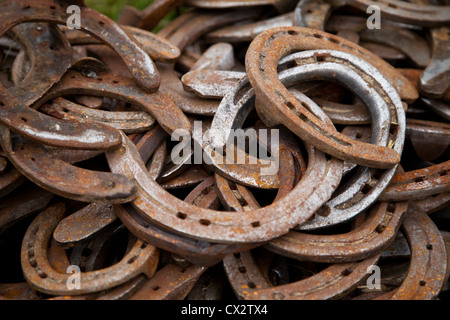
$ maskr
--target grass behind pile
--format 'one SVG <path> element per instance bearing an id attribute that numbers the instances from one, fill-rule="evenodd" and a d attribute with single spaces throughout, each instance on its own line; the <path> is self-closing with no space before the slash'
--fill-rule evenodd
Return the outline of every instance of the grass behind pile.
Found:
<path id="1" fill-rule="evenodd" d="M 120 12 L 122 8 L 126 5 L 132 6 L 140 10 L 141 10 L 148 6 L 154 0 L 84 0 L 87 6 L 96 10 L 116 21 L 117 21 Z"/>

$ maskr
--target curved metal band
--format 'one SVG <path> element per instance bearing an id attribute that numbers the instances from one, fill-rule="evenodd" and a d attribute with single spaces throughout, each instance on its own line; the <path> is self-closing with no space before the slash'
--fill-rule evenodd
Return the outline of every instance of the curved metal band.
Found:
<path id="1" fill-rule="evenodd" d="M 189 237 L 215 242 L 226 243 L 259 242 L 271 239 L 285 233 L 296 224 L 306 221 L 317 208 L 330 196 L 334 186 L 340 181 L 340 174 L 336 174 L 342 171 L 342 163 L 334 159 L 327 160 L 324 154 L 309 147 L 309 164 L 305 174 L 293 191 L 279 201 L 264 208 L 243 214 L 239 213 L 208 210 L 192 206 L 169 194 L 150 177 L 135 148 L 124 134 L 121 152 L 108 152 L 107 157 L 111 170 L 117 173 L 123 173 L 137 182 L 139 197 L 131 203 L 150 224 L 156 223 L 167 227 L 174 231 Z M 326 178 L 336 182 L 325 185 L 320 183 Z M 314 186 L 320 186 L 326 189 L 318 192 Z"/>
<path id="2" fill-rule="evenodd" d="M 303 107 L 291 97 L 279 80 L 275 69 L 280 58 L 286 53 L 293 50 L 302 48 L 306 43 L 301 36 L 303 31 L 309 29 L 299 28 L 276 28 L 275 31 L 266 32 L 258 36 L 252 43 L 246 56 L 247 70 L 250 82 L 255 90 L 257 99 L 256 109 L 266 123 L 273 124 L 283 123 L 299 136 L 309 141 L 324 151 L 342 159 L 350 160 L 359 164 L 381 168 L 387 168 L 395 166 L 399 160 L 399 154 L 393 149 L 361 143 L 357 143 L 325 127 Z M 364 62 L 354 56 L 350 59 L 347 55 L 348 61 L 354 61 L 362 69 L 374 76 L 369 82 L 373 85 L 378 84 L 389 98 L 385 102 L 389 103 L 391 112 L 400 107 L 401 102 L 396 92 L 377 70 L 368 64 L 364 68 Z M 331 78 L 339 76 L 340 72 L 326 71 L 328 62 L 334 61 L 327 55 L 339 56 L 346 54 L 335 50 L 333 53 L 317 53 L 317 57 L 311 57 L 318 60 L 316 78 Z M 404 120 L 404 115 L 395 120 L 401 124 Z M 375 159 L 379 155 L 384 161 Z M 290 41 L 283 46 L 280 44 L 286 41 Z M 261 40 L 266 43 L 263 48 Z M 278 49 L 273 48 L 278 45 Z M 274 107 L 277 112 L 273 112 Z M 319 35 L 323 38 L 324 34 Z"/>
<path id="3" fill-rule="evenodd" d="M 141 47 L 118 25 L 110 19 L 94 10 L 84 6 L 80 6 L 81 11 L 80 13 L 83 18 L 81 29 L 106 43 L 113 48 L 126 64 L 131 74 L 139 85 L 145 90 L 152 92 L 158 90 L 160 81 L 159 74 L 153 62 Z M 25 0 L 7 1 L 2 4 L 2 11 L 0 14 L 0 20 L 3 21 L 0 31 L 0 36 L 15 25 L 24 22 L 42 21 L 66 25 L 67 21 L 66 6 L 53 1 L 48 1 L 32 2 Z"/>
<path id="4" fill-rule="evenodd" d="M 9 159 L 20 172 L 29 179 L 41 187 L 61 196 L 85 202 L 103 202 L 120 203 L 127 202 L 136 197 L 136 187 L 133 181 L 123 176 L 107 172 L 94 171 L 75 167 L 53 155 L 46 149 L 42 146 L 30 142 L 13 135 L 6 127 L 0 125 L 0 142 L 5 152 L 7 152 Z M 74 185 L 74 181 L 79 182 Z"/>
<path id="5" fill-rule="evenodd" d="M 89 95 L 106 96 L 128 102 L 150 113 L 167 132 L 171 134 L 174 130 L 181 129 L 190 130 L 190 125 L 187 118 L 184 114 L 165 94 L 158 92 L 152 94 L 148 94 L 135 84 L 131 78 L 121 76 L 109 73 L 98 73 L 96 78 L 84 77 L 81 72 L 70 70 L 64 76 L 59 83 L 54 86 L 43 98 L 38 101 L 35 105 L 37 107 L 49 100 L 66 95 L 83 93 Z"/>
<path id="6" fill-rule="evenodd" d="M 382 252 L 385 248 L 393 242 L 395 236 L 401 225 L 403 218 L 408 206 L 406 202 L 400 202 L 396 203 L 382 203 L 374 205 L 370 210 L 369 216 L 362 225 L 349 232 L 342 234 L 325 235 L 301 233 L 295 231 L 291 231 L 287 234 L 268 243 L 265 247 L 272 251 L 282 255 L 296 259 L 317 262 L 338 263 L 354 261 L 370 257 Z"/>
<path id="7" fill-rule="evenodd" d="M 435 299 L 443 286 L 446 275 L 444 270 L 447 270 L 447 256 L 445 244 L 442 235 L 432 220 L 425 213 L 411 209 L 407 213 L 403 223 L 403 227 L 411 252 L 411 259 L 408 273 L 399 288 L 392 291 L 377 298 L 378 299 L 409 300 L 426 300 Z"/>
<path id="8" fill-rule="evenodd" d="M 283 285 L 274 286 L 264 277 L 255 261 L 250 250 L 239 255 L 229 255 L 224 260 L 224 265 L 226 273 L 235 293 L 240 299 L 259 300 L 314 300 L 337 299 L 342 297 L 356 287 L 367 275 L 367 269 L 378 261 L 380 254 L 371 257 L 359 262 L 344 263 L 331 265 L 314 275 L 303 280 L 298 281 Z"/>
<path id="9" fill-rule="evenodd" d="M 44 23 L 22 23 L 12 29 L 13 36 L 23 45 L 29 60 L 29 72 L 17 83 L 9 89 L 9 92 L 17 98 L 24 107 L 29 107 L 37 100 L 45 94 L 64 74 L 72 66 L 72 51 L 69 43 L 60 29 L 55 25 Z"/>
<path id="10" fill-rule="evenodd" d="M 314 218 L 298 227 L 302 230 L 315 229 L 340 223 L 351 218 L 372 204 L 386 187 L 395 172 L 395 168 L 381 171 L 360 167 L 349 183 L 339 188 L 339 193 L 326 203 L 320 212 L 326 212 L 326 217 L 316 214 Z M 253 92 L 246 77 L 238 82 L 233 89 L 222 101 L 211 124 L 211 131 L 215 133 L 213 137 L 213 144 L 220 145 L 225 141 L 231 130 L 242 126 L 248 113 L 252 110 L 252 104 Z M 390 120 L 393 128 L 389 134 L 388 145 L 401 153 L 405 136 L 404 111 L 401 105 L 390 105 L 389 111 L 380 103 L 381 111 L 376 112 L 382 117 L 382 122 L 390 121 L 385 116 L 393 116 Z M 306 70 L 304 66 L 308 64 L 307 58 L 312 56 L 309 52 L 290 55 L 281 60 L 280 66 L 290 66 L 296 60 L 301 66 L 293 67 L 279 73 L 280 81 L 287 86 L 291 85 L 303 77 Z M 379 126 L 372 128 L 372 143 L 386 144 L 387 132 L 387 125 L 383 130 Z M 242 175 L 234 173 L 233 179 L 249 185 L 250 180 L 240 179 Z M 253 186 L 262 186 L 260 183 Z"/>

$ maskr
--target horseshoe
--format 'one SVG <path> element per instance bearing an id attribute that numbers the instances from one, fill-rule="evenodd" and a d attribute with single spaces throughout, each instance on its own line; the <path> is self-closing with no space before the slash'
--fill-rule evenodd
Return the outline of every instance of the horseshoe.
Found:
<path id="1" fill-rule="evenodd" d="M 386 171 L 369 170 L 366 168 L 360 168 L 358 172 L 353 177 L 351 182 L 344 186 L 340 187 L 340 192 L 322 208 L 321 214 L 316 214 L 313 219 L 304 223 L 296 228 L 303 230 L 319 228 L 339 223 L 349 219 L 366 208 L 378 198 L 379 194 L 386 188 L 396 169 L 390 169 Z M 211 130 L 215 133 L 213 137 L 217 140 L 216 145 L 220 145 L 221 141 L 225 141 L 230 128 L 237 128 L 243 122 L 251 107 L 248 101 L 251 94 L 247 84 L 248 80 L 242 79 L 228 95 L 222 100 L 211 125 Z M 287 86 L 299 71 L 294 68 L 280 72 L 279 77 L 281 81 L 285 81 Z M 396 137 L 396 143 L 390 142 L 390 144 L 398 146 L 400 151 L 402 149 L 404 124 L 400 124 L 400 129 L 396 132 L 390 132 L 394 134 L 390 139 Z M 282 61 L 281 66 L 286 65 L 295 59 L 296 55 L 294 54 Z M 397 106 L 396 112 L 400 118 L 404 109 Z M 241 182 L 243 181 L 237 175 L 233 178 Z M 379 137 L 381 136 L 379 132 L 374 134 Z M 235 101 L 236 95 L 241 99 Z M 257 184 L 253 186 L 261 186 L 261 184 Z M 248 180 L 243 182 L 248 184 Z"/>
<path id="2" fill-rule="evenodd" d="M 144 242 L 137 240 L 131 249 L 119 263 L 105 269 L 80 274 L 80 288 L 68 289 L 67 282 L 71 275 L 58 273 L 49 265 L 48 258 L 47 247 L 54 230 L 64 216 L 65 209 L 63 204 L 59 203 L 48 208 L 37 216 L 30 225 L 25 234 L 22 246 L 21 255 L 21 263 L 25 278 L 36 290 L 52 295 L 76 295 L 105 290 L 124 283 L 142 273 L 150 277 L 154 274 L 158 262 L 159 250 L 152 246 L 148 245 Z"/>
<path id="3" fill-rule="evenodd" d="M 132 207 L 128 205 L 115 207 L 117 215 L 130 231 L 138 237 L 152 243 L 156 244 L 158 247 L 177 254 L 184 258 L 188 261 L 197 265 L 211 266 L 217 263 L 227 254 L 241 250 L 246 250 L 255 246 L 254 244 L 232 245 L 219 244 L 196 240 L 186 237 L 184 237 L 165 229 L 150 225 L 141 218 Z M 205 179 L 204 183 L 197 186 L 187 197 L 184 201 L 206 208 L 217 208 L 218 203 L 217 196 L 211 189 L 215 180 Z M 150 163 L 163 162 L 163 158 L 157 158 L 153 157 Z M 146 149 L 145 144 L 139 147 Z M 148 152 L 144 157 L 148 157 Z M 146 143 L 149 143 L 147 139 Z"/>
<path id="4" fill-rule="evenodd" d="M 48 116 L 30 108 L 23 106 L 15 97 L 6 90 L 0 92 L 0 121 L 9 128 L 22 135 L 39 142 L 54 146 L 75 148 L 89 150 L 94 150 L 111 148 L 117 146 L 118 131 L 114 129 L 98 123 L 89 123 L 79 124 L 61 120 Z"/>
<path id="5" fill-rule="evenodd" d="M 175 189 L 193 186 L 200 183 L 211 175 L 200 165 L 192 165 L 185 171 L 180 175 L 166 181 L 161 181 L 161 186 L 165 189 Z"/>
<path id="6" fill-rule="evenodd" d="M 431 58 L 431 54 L 428 43 L 421 37 L 412 31 L 407 29 L 400 28 L 389 25 L 385 25 L 380 29 L 365 29 L 359 33 L 360 38 L 362 41 L 366 41 L 384 44 L 390 47 L 392 47 L 402 52 L 416 65 L 421 68 L 425 68 L 429 65 Z"/>
<path id="7" fill-rule="evenodd" d="M 415 119 L 408 119 L 406 129 L 406 137 L 410 139 L 416 154 L 422 159 L 426 161 L 433 161 L 439 158 L 447 149 L 450 143 L 450 125 L 440 122 L 430 121 Z"/>
<path id="8" fill-rule="evenodd" d="M 105 261 L 106 257 L 114 248 L 113 241 L 119 237 L 121 233 L 126 232 L 126 228 L 120 222 L 116 222 L 107 226 L 98 232 L 98 235 L 88 240 L 77 243 L 70 251 L 68 257 L 71 265 L 75 265 L 79 267 L 82 272 L 89 272 L 101 269 L 105 267 Z"/>
<path id="9" fill-rule="evenodd" d="M 3 198 L 0 206 L 0 234 L 4 233 L 9 227 L 18 221 L 34 213 L 45 209 L 49 204 L 53 197 L 52 194 L 39 188 L 33 187 L 35 188 L 29 188 L 16 193 L 6 198 Z"/>
<path id="10" fill-rule="evenodd" d="M 413 202 L 411 202 L 411 206 L 413 206 L 415 210 L 429 214 L 439 211 L 445 208 L 449 205 L 450 201 L 450 193 L 446 192 L 447 193 L 443 193 L 432 195 L 434 196 L 427 197 L 423 199 L 419 199 Z"/>
<path id="11" fill-rule="evenodd" d="M 180 16 L 172 21 L 166 26 L 158 32 L 158 35 L 165 38 L 182 51 L 190 44 L 206 33 L 218 27 L 243 20 L 255 18 L 262 11 L 258 10 L 241 10 L 238 12 L 228 10 L 223 13 L 218 15 L 212 12 L 198 12 L 194 11 Z M 217 108 L 217 102 L 202 99 L 202 100 L 197 99 L 194 95 L 185 91 L 181 81 L 174 71 L 174 64 L 157 64 L 162 76 L 160 90 L 169 96 L 178 107 L 186 113 L 212 116 Z"/>
<path id="12" fill-rule="evenodd" d="M 327 19 L 331 13 L 332 7 L 330 4 L 325 1 L 300 0 L 297 5 L 294 12 L 294 25 L 296 26 L 316 29 L 320 30 L 324 30 L 325 24 Z"/>
<path id="13" fill-rule="evenodd" d="M 234 10 L 225 10 L 218 14 L 216 12 L 207 10 L 201 11 L 195 10 L 182 15 L 172 21 L 156 34 L 165 38 L 171 43 L 177 47 L 182 51 L 189 45 L 206 33 L 223 26 L 242 21 L 257 18 L 263 12 L 262 8 L 244 8 L 246 9 Z"/>
<path id="14" fill-rule="evenodd" d="M 8 163 L 7 168 L 0 175 L 0 198 L 2 198 L 8 194 L 13 191 L 18 187 L 26 180 L 24 176 L 12 165 L 11 166 L 8 161 Z"/>
<path id="15" fill-rule="evenodd" d="M 405 68 L 397 68 L 397 70 L 410 80 L 417 89 L 418 91 L 420 88 L 420 78 L 423 72 L 424 71 L 419 69 Z M 450 102 L 450 88 L 448 89 L 447 89 L 439 99 L 445 102 Z"/>
<path id="16" fill-rule="evenodd" d="M 123 204 L 115 206 L 115 211 L 118 217 L 129 230 L 140 239 L 144 239 L 160 248 L 179 255 L 191 263 L 197 265 L 208 266 L 213 266 L 222 260 L 224 256 L 231 253 L 251 248 L 255 246 L 254 244 L 236 245 L 211 243 L 207 241 L 192 239 L 164 229 L 153 226 L 144 221 L 132 206 L 128 204 Z"/>
<path id="17" fill-rule="evenodd" d="M 151 30 L 156 27 L 159 21 L 165 16 L 175 9 L 185 1 L 181 0 L 157 0 L 154 1 L 144 9 L 140 11 L 133 7 L 126 5 L 122 8 L 118 18 L 119 23 L 132 26 L 136 26 L 138 28 L 146 30 Z"/>
<path id="18" fill-rule="evenodd" d="M 245 72 L 218 70 L 194 70 L 184 74 L 181 79 L 185 90 L 193 93 L 199 97 L 207 99 L 223 99 L 236 85 L 239 80 L 246 76 Z M 312 100 L 322 107 L 334 124 L 356 125 L 365 124 L 371 124 L 371 119 L 370 114 L 364 106 L 358 103 L 353 105 L 339 103 L 330 101 L 323 98 L 316 97 L 312 97 Z M 216 115 L 221 114 L 222 106 L 219 105 Z"/>
<path id="19" fill-rule="evenodd" d="M 433 112 L 447 120 L 450 120 L 450 105 L 447 103 L 443 101 L 439 100 L 424 98 L 420 98 L 420 101 L 427 107 L 433 111 Z"/>
<path id="20" fill-rule="evenodd" d="M 234 26 L 235 25 L 228 26 L 212 31 L 205 35 L 205 40 L 212 43 L 217 42 L 229 42 L 233 43 L 238 42 L 250 42 L 259 34 L 269 29 L 277 27 L 286 26 L 293 26 L 294 12 L 290 12 L 278 16 L 267 19 L 249 23 L 241 25 L 241 24 Z"/>
<path id="21" fill-rule="evenodd" d="M 179 58 L 180 54 L 180 50 L 165 39 L 153 33 L 142 29 L 124 25 L 120 27 L 125 30 L 128 34 L 132 35 L 145 52 L 155 61 L 164 62 L 170 62 Z M 102 41 L 76 29 L 71 30 L 65 28 L 64 33 L 71 45 L 84 45 L 101 44 Z"/>
<path id="22" fill-rule="evenodd" d="M 230 70 L 235 66 L 234 51 L 233 47 L 231 44 L 224 42 L 220 42 L 210 46 L 199 58 L 190 69 L 191 71 L 198 70 Z"/>

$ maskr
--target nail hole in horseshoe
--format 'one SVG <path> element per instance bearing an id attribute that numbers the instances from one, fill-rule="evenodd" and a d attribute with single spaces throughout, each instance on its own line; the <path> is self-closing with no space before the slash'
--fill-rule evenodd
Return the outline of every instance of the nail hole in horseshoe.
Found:
<path id="1" fill-rule="evenodd" d="M 362 138 L 362 134 L 359 132 L 358 131 L 355 137 L 357 139 L 361 139 Z"/>
<path id="2" fill-rule="evenodd" d="M 426 281 L 422 280 L 421 279 L 419 283 L 421 287 L 422 286 L 425 286 L 426 285 Z"/>
<path id="3" fill-rule="evenodd" d="M 25 5 L 27 6 L 22 7 L 22 10 L 25 10 L 30 8 L 30 5 Z"/>
<path id="4" fill-rule="evenodd" d="M 160 289 L 160 286 L 157 285 L 151 288 L 155 291 L 156 291 Z"/>
<path id="5" fill-rule="evenodd" d="M 23 122 L 27 122 L 29 120 L 25 119 L 27 118 L 21 117 L 21 119 Z"/>
<path id="6" fill-rule="evenodd" d="M 432 244 L 427 244 L 426 246 L 427 250 L 432 250 L 433 248 Z"/>
<path id="7" fill-rule="evenodd" d="M 52 10 L 55 10 L 57 8 L 54 6 L 50 6 L 51 11 Z"/>
<path id="8" fill-rule="evenodd" d="M 439 172 L 440 177 L 441 176 L 443 176 L 447 175 L 448 171 L 443 171 Z"/>
<path id="9" fill-rule="evenodd" d="M 298 35 L 298 33 L 297 32 L 293 30 L 289 30 L 288 33 L 290 35 Z"/>
<path id="10" fill-rule="evenodd" d="M 236 259 L 239 259 L 240 257 L 240 253 L 238 252 L 233 254 Z"/>
<path id="11" fill-rule="evenodd" d="M 199 222 L 201 225 L 208 226 L 211 224 L 211 221 L 206 219 L 200 219 Z"/>
<path id="12" fill-rule="evenodd" d="M 183 213 L 179 212 L 176 214 L 177 218 L 184 220 L 185 218 L 186 220 L 187 215 Z"/>
<path id="13" fill-rule="evenodd" d="M 98 23 L 102 26 L 104 26 L 106 24 L 102 21 L 98 21 Z"/>
<path id="14" fill-rule="evenodd" d="M 246 267 L 244 266 L 239 266 L 238 269 L 239 272 L 242 273 L 246 273 L 247 271 Z"/>
<path id="15" fill-rule="evenodd" d="M 391 203 L 389 203 L 387 207 L 387 211 L 393 213 L 395 209 L 395 204 Z"/>
<path id="16" fill-rule="evenodd" d="M 253 228 L 256 228 L 260 226 L 260 222 L 258 221 L 254 222 L 251 223 L 251 224 Z"/>
<path id="17" fill-rule="evenodd" d="M 140 249 L 145 249 L 147 247 L 147 243 L 142 243 L 140 247 Z"/>
<path id="18" fill-rule="evenodd" d="M 252 289 L 255 289 L 256 288 L 256 284 L 254 282 L 250 281 L 249 283 L 248 281 L 248 287 Z"/>

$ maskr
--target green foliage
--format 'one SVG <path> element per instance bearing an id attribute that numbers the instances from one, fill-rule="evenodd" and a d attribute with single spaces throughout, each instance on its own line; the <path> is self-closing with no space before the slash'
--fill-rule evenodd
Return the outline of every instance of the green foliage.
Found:
<path id="1" fill-rule="evenodd" d="M 126 5 L 132 6 L 140 10 L 141 10 L 148 6 L 153 0 L 84 0 L 87 6 L 96 10 L 109 17 L 114 20 L 118 20 L 117 19 L 122 8 Z"/>

